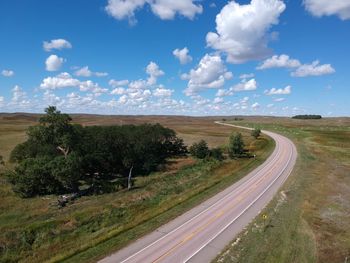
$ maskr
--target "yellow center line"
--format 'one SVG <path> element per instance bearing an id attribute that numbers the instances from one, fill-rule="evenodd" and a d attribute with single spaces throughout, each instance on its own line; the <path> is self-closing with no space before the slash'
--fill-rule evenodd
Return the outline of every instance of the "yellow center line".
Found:
<path id="1" fill-rule="evenodd" d="M 165 253 L 160 256 L 152 262 L 155 263 L 160 262 L 161 260 L 169 255 L 174 251 L 180 246 L 191 240 L 195 235 L 199 233 L 203 230 L 208 226 L 214 222 L 219 218 L 223 216 L 226 212 L 230 210 L 246 197 L 248 196 L 248 194 L 256 188 L 266 176 L 270 175 L 272 170 L 275 169 L 276 165 L 270 169 L 259 179 L 257 183 L 256 183 L 252 186 L 248 188 L 248 191 L 244 191 L 239 197 L 235 198 L 233 204 L 232 204 L 228 207 L 215 214 L 215 216 L 211 217 L 209 221 L 208 221 L 203 225 L 199 227 L 194 231 L 187 235 L 179 242 L 172 247 Z"/>

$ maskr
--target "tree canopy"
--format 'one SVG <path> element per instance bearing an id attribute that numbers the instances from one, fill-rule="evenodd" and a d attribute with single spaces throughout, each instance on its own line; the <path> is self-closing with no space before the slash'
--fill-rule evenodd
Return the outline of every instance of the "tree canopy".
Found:
<path id="1" fill-rule="evenodd" d="M 29 197 L 37 195 L 70 193 L 79 191 L 82 186 L 96 193 L 113 190 L 113 182 L 121 182 L 122 186 L 126 187 L 125 180 L 132 170 L 135 175 L 146 175 L 155 170 L 161 164 L 165 163 L 167 158 L 185 154 L 187 150 L 183 143 L 182 139 L 178 138 L 173 130 L 164 127 L 159 124 L 128 125 L 120 126 L 91 126 L 85 127 L 71 123 L 71 117 L 58 111 L 55 107 L 48 107 L 44 116 L 40 118 L 38 125 L 29 128 L 27 132 L 27 139 L 24 143 L 17 145 L 11 154 L 10 160 L 17 163 L 13 171 L 7 173 L 14 190 L 24 197 Z"/>

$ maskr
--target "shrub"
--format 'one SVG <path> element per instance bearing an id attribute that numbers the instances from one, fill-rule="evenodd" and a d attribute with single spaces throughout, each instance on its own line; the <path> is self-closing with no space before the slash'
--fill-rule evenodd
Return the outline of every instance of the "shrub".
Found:
<path id="1" fill-rule="evenodd" d="M 199 159 L 203 159 L 209 156 L 210 152 L 207 144 L 206 141 L 202 140 L 201 139 L 198 143 L 194 143 L 189 149 L 190 154 L 195 157 Z"/>

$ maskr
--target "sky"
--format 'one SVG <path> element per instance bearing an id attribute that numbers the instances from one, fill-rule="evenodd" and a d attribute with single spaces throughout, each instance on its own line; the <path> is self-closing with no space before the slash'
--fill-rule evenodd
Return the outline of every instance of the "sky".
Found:
<path id="1" fill-rule="evenodd" d="M 1 0 L 0 5 L 0 112 L 43 112 L 46 106 L 55 105 L 59 110 L 70 113 L 88 113 L 122 115 L 147 114 L 204 116 L 209 115 L 264 115 L 289 116 L 300 114 L 320 114 L 324 116 L 350 116 L 350 80 L 350 0 L 248 0 L 225 1 L 201 0 L 49 0 Z"/>

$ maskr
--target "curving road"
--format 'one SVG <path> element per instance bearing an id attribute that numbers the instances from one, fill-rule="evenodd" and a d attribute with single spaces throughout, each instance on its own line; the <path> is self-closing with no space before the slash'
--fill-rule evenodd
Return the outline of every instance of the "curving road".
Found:
<path id="1" fill-rule="evenodd" d="M 203 263 L 212 261 L 238 233 L 264 208 L 273 197 L 291 172 L 295 163 L 297 154 L 295 146 L 288 138 L 272 132 L 262 131 L 275 140 L 276 146 L 270 157 L 261 165 L 239 181 L 200 205 L 194 208 L 148 235 L 140 239 L 123 249 L 100 261 L 102 263 L 128 263 L 169 262 L 173 263 L 186 262 L 194 262 Z M 238 126 L 216 122 L 217 124 L 242 128 Z"/>

